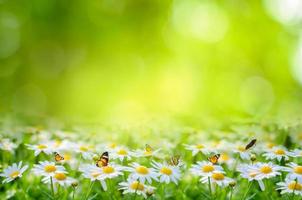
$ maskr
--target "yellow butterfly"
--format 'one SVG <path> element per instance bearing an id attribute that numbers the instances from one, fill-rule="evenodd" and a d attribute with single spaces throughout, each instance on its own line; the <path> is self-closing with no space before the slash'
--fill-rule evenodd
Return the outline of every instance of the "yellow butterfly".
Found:
<path id="1" fill-rule="evenodd" d="M 216 154 L 214 155 L 209 157 L 208 160 L 213 164 L 217 164 L 220 157 L 220 154 Z"/>
<path id="2" fill-rule="evenodd" d="M 60 153 L 54 152 L 54 157 L 56 162 L 60 162 L 60 161 L 64 160 L 64 157 L 59 154 Z"/>
<path id="3" fill-rule="evenodd" d="M 99 167 L 103 167 L 108 165 L 109 160 L 109 156 L 108 152 L 104 152 L 96 162 L 96 166 Z"/>
<path id="4" fill-rule="evenodd" d="M 150 145 L 146 144 L 145 147 L 145 151 L 150 153 L 151 151 L 152 153 L 153 149 Z"/>

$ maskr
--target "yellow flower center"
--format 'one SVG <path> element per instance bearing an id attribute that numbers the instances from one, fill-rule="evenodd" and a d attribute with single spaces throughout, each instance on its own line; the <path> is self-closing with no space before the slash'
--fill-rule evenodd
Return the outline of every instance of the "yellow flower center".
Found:
<path id="1" fill-rule="evenodd" d="M 99 176 L 101 173 L 99 172 L 92 172 L 91 175 L 92 176 L 95 178 Z"/>
<path id="2" fill-rule="evenodd" d="M 152 151 L 144 151 L 144 155 L 149 156 L 153 155 L 152 154 Z"/>
<path id="3" fill-rule="evenodd" d="M 206 173 L 214 171 L 214 167 L 211 165 L 205 165 L 202 167 L 202 171 Z"/>
<path id="4" fill-rule="evenodd" d="M 268 174 L 272 172 L 272 168 L 269 166 L 264 166 L 260 168 L 260 171 L 265 174 Z"/>
<path id="5" fill-rule="evenodd" d="M 147 167 L 143 166 L 138 166 L 136 169 L 136 171 L 137 173 L 145 175 L 149 173 L 149 171 Z"/>
<path id="6" fill-rule="evenodd" d="M 273 152 L 277 155 L 285 155 L 285 151 L 282 149 L 278 149 Z"/>
<path id="7" fill-rule="evenodd" d="M 144 185 L 138 182 L 139 181 L 133 181 L 135 182 L 131 183 L 130 188 L 134 190 L 136 190 L 143 191 L 144 189 Z"/>
<path id="8" fill-rule="evenodd" d="M 111 148 L 113 149 L 117 147 L 118 146 L 114 143 L 112 143 L 108 145 L 110 149 Z"/>
<path id="9" fill-rule="evenodd" d="M 60 146 L 62 142 L 60 140 L 56 140 L 54 144 L 55 147 L 59 147 Z"/>
<path id="10" fill-rule="evenodd" d="M 267 145 L 267 148 L 271 149 L 276 145 L 273 143 L 267 143 L 266 147 Z"/>
<path id="11" fill-rule="evenodd" d="M 204 147 L 205 146 L 201 144 L 197 144 L 196 147 L 198 149 L 203 149 Z"/>
<path id="12" fill-rule="evenodd" d="M 172 174 L 172 170 L 171 169 L 167 167 L 162 167 L 164 168 L 161 168 L 160 172 L 166 175 L 171 175 Z"/>
<path id="13" fill-rule="evenodd" d="M 299 183 L 295 181 L 292 182 L 288 184 L 288 189 L 292 190 L 296 190 L 301 191 L 302 189 L 302 184 Z"/>
<path id="14" fill-rule="evenodd" d="M 102 169 L 105 174 L 109 174 L 114 172 L 115 171 L 113 167 L 109 166 L 106 166 L 102 168 Z"/>
<path id="15" fill-rule="evenodd" d="M 128 154 L 128 152 L 124 149 L 119 149 L 117 153 L 118 154 L 124 156 Z"/>
<path id="16" fill-rule="evenodd" d="M 9 175 L 11 178 L 15 178 L 19 176 L 20 172 L 19 171 L 15 171 L 13 172 Z"/>
<path id="17" fill-rule="evenodd" d="M 41 144 L 40 144 L 36 147 L 41 150 L 42 149 L 48 148 L 46 147 L 48 146 Z"/>
<path id="18" fill-rule="evenodd" d="M 71 160 L 71 154 L 69 153 L 65 153 L 64 156 L 64 160 L 67 161 Z"/>
<path id="19" fill-rule="evenodd" d="M 48 173 L 50 173 L 56 171 L 56 167 L 53 165 L 47 165 L 44 167 L 44 171 Z"/>
<path id="20" fill-rule="evenodd" d="M 54 176 L 54 178 L 61 181 L 66 179 L 66 175 L 63 173 L 56 173 Z"/>
<path id="21" fill-rule="evenodd" d="M 302 174 L 302 166 L 297 166 L 294 168 L 294 172 L 298 174 Z"/>
<path id="22" fill-rule="evenodd" d="M 80 150 L 84 152 L 87 152 L 88 150 L 88 148 L 84 146 L 80 146 Z"/>
<path id="23" fill-rule="evenodd" d="M 220 159 L 223 161 L 228 161 L 230 158 L 228 154 L 225 153 L 221 155 Z"/>
<path id="24" fill-rule="evenodd" d="M 223 180 L 224 179 L 224 175 L 221 173 L 213 173 L 212 176 L 212 178 L 219 181 L 219 180 Z"/>
<path id="25" fill-rule="evenodd" d="M 241 152 L 247 151 L 246 150 L 244 146 L 243 146 L 238 146 L 237 149 Z"/>

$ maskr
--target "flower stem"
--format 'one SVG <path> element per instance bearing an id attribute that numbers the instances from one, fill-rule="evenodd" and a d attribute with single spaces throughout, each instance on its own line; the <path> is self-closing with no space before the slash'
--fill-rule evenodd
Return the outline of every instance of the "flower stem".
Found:
<path id="1" fill-rule="evenodd" d="M 246 199 L 246 195 L 247 196 L 249 192 L 253 182 L 251 181 L 250 183 L 249 181 L 248 188 L 246 191 L 246 192 L 243 197 L 242 200 Z"/>
<path id="2" fill-rule="evenodd" d="M 208 179 L 208 184 L 211 200 L 212 198 L 212 194 L 211 181 L 209 176 Z"/>
<path id="3" fill-rule="evenodd" d="M 230 196 L 229 200 L 232 200 L 233 193 L 233 189 L 232 187 L 230 194 Z"/>
<path id="4" fill-rule="evenodd" d="M 51 176 L 50 178 L 51 184 L 51 188 L 53 199 L 57 199 L 55 197 L 54 189 L 53 180 Z"/>
<path id="5" fill-rule="evenodd" d="M 90 186 L 85 198 L 85 200 L 87 200 L 90 194 L 95 181 L 92 181 L 90 184 Z"/>
<path id="6" fill-rule="evenodd" d="M 74 200 L 75 192 L 76 189 L 74 187 L 73 190 L 72 199 Z"/>

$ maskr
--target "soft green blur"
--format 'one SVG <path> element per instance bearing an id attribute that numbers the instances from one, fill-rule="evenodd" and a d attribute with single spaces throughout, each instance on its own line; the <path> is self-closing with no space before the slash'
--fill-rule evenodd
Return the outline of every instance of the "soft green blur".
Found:
<path id="1" fill-rule="evenodd" d="M 301 17 L 295 6 L 284 6 L 281 1 L 252 1 L 230 0 L 226 1 L 202 0 L 104 0 L 85 1 L 79 0 L 68 1 L 59 0 L 0 0 L 0 112 L 3 117 L 7 115 L 44 118 L 52 117 L 70 120 L 92 121 L 96 122 L 111 121 L 134 123 L 147 118 L 167 117 L 189 122 L 202 120 L 206 115 L 219 119 L 228 119 L 232 116 L 243 117 L 268 116 L 292 117 L 301 114 L 302 54 L 302 43 L 300 43 Z"/>

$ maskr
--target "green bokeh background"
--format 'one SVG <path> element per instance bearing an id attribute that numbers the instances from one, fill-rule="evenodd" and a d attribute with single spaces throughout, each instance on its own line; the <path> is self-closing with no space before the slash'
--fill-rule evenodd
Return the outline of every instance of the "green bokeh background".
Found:
<path id="1" fill-rule="evenodd" d="M 241 117 L 277 116 L 281 118 L 298 117 L 302 110 L 301 102 L 302 98 L 300 81 L 302 75 L 297 73 L 297 63 L 293 62 L 298 49 L 302 22 L 295 18 L 284 21 L 273 14 L 271 1 L 252 1 L 230 0 L 225 1 L 201 0 L 101 0 L 86 1 L 76 0 L 71 1 L 53 0 L 0 0 L 0 114 L 4 116 L 49 118 L 53 117 L 66 120 L 89 121 L 123 121 L 131 123 L 147 118 L 166 117 L 180 119 L 180 121 L 192 122 L 211 117 L 224 121 L 234 116 Z"/>

